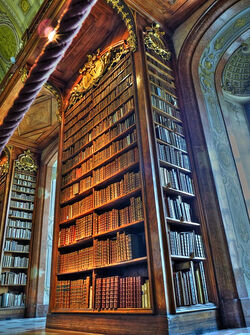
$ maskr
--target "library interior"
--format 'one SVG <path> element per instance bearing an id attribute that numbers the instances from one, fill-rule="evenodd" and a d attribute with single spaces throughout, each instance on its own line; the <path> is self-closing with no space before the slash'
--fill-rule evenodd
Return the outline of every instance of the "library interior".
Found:
<path id="1" fill-rule="evenodd" d="M 0 0 L 0 334 L 23 334 L 21 323 L 29 320 L 31 325 L 42 319 L 44 332 L 33 331 L 26 334 L 62 334 L 153 335 L 219 334 L 223 329 L 234 329 L 236 334 L 250 333 L 250 286 L 250 154 L 250 8 L 247 0 Z"/>

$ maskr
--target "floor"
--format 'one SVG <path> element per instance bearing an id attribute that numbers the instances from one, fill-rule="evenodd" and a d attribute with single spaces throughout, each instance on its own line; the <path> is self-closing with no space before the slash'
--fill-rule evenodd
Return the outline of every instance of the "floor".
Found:
<path id="1" fill-rule="evenodd" d="M 44 318 L 36 318 L 34 319 L 24 319 L 6 320 L 0 321 L 0 335 L 4 334 L 5 335 L 59 335 L 57 334 L 66 335 L 89 335 L 86 333 L 70 331 L 65 331 L 53 330 L 45 329 L 45 325 L 46 319 Z M 202 334 L 205 335 L 239 335 L 250 334 L 250 328 L 242 328 L 240 329 L 236 329 L 222 330 L 210 333 Z"/>

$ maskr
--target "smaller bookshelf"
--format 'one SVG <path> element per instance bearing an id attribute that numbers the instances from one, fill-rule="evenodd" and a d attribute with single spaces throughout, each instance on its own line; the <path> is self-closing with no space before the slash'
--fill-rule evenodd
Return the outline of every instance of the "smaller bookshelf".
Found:
<path id="1" fill-rule="evenodd" d="M 190 161 L 182 117 L 176 91 L 172 61 L 160 56 L 146 43 L 145 53 L 149 92 L 151 104 L 153 127 L 157 156 L 159 177 L 161 188 L 161 193 L 163 201 L 167 236 L 165 236 L 168 245 L 170 256 L 171 279 L 173 290 L 173 313 L 193 311 L 216 307 L 210 303 L 204 264 L 206 263 L 206 254 L 204 246 L 197 202 L 197 196 L 193 179 L 193 173 Z"/>
<path id="2" fill-rule="evenodd" d="M 29 266 L 30 244 L 32 233 L 32 226 L 37 176 L 36 172 L 37 168 L 33 157 L 29 150 L 18 156 L 14 164 L 9 198 L 8 209 L 6 217 L 2 256 L 1 258 L 0 303 L 1 308 L 25 308 L 26 288 L 28 280 Z"/>

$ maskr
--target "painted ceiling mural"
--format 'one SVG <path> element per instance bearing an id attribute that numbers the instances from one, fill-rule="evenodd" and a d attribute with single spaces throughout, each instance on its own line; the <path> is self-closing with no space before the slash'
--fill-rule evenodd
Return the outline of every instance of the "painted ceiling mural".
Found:
<path id="1" fill-rule="evenodd" d="M 1 81 L 11 65 L 11 64 L 15 62 L 15 58 L 22 47 L 23 46 L 22 37 L 24 33 L 29 26 L 36 14 L 44 0 L 0 0 L 0 83 Z"/>

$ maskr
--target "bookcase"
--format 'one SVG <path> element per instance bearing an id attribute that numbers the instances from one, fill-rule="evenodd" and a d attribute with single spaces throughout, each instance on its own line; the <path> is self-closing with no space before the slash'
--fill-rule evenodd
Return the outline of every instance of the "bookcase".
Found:
<path id="1" fill-rule="evenodd" d="M 164 218 L 166 226 L 166 236 L 170 257 L 170 269 L 173 291 L 172 313 L 178 313 L 215 308 L 213 294 L 209 292 L 208 282 L 210 277 L 205 274 L 206 254 L 203 237 L 202 216 L 197 197 L 197 185 L 194 181 L 195 175 L 193 170 L 184 128 L 184 122 L 177 96 L 173 57 L 160 36 L 159 26 L 155 26 L 144 33 L 144 51 L 152 122 L 153 126 L 153 141 L 155 145 L 157 164 L 157 173 L 160 181 Z"/>
<path id="2" fill-rule="evenodd" d="M 133 67 L 131 55 L 127 53 L 116 66 L 106 73 L 95 88 L 90 89 L 79 102 L 65 112 L 63 122 L 63 143 L 61 171 L 60 212 L 58 226 L 56 267 L 56 281 L 52 307 L 54 312 L 123 313 L 152 313 L 151 305 L 150 280 L 148 268 L 148 250 L 145 232 L 145 219 L 143 201 L 144 194 L 141 171 L 139 136 L 137 130 L 137 112 L 135 100 L 135 87 Z"/>
<path id="3" fill-rule="evenodd" d="M 0 303 L 1 309 L 25 309 L 25 303 L 26 289 L 28 280 L 30 251 L 30 245 L 32 233 L 32 224 L 35 198 L 36 188 L 36 174 L 37 166 L 29 150 L 22 154 L 14 161 L 12 174 L 11 176 L 10 191 L 8 195 L 8 202 L 2 242 L 1 267 L 1 275 L 0 290 L 1 288 Z"/>
<path id="4" fill-rule="evenodd" d="M 152 49 L 141 34 L 138 49 L 134 54 L 124 48 L 107 48 L 111 54 L 99 53 L 97 58 L 89 56 L 89 60 L 80 71 L 81 77 L 74 86 L 68 99 L 68 106 L 63 113 L 60 140 L 57 188 L 56 223 L 54 237 L 52 285 L 50 307 L 47 322 L 47 327 L 78 330 L 95 333 L 116 334 L 165 334 L 171 329 L 179 329 L 185 324 L 194 329 L 192 322 L 196 322 L 196 328 L 203 329 L 208 324 L 216 329 L 216 317 L 214 299 L 209 286 L 210 279 L 207 275 L 207 251 L 205 247 L 199 198 L 187 142 L 177 96 L 172 62 L 166 57 L 162 59 L 159 51 L 168 53 L 164 45 L 151 40 Z"/>

